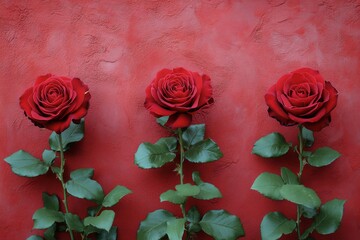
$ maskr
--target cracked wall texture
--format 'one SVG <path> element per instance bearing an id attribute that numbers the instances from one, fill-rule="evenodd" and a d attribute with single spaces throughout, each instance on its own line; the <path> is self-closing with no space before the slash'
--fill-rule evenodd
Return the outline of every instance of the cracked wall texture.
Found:
<path id="1" fill-rule="evenodd" d="M 36 128 L 24 116 L 18 105 L 18 98 L 34 81 L 37 76 L 49 73 L 78 77 L 88 84 L 92 95 L 91 106 L 86 121 L 86 137 L 68 153 L 68 171 L 82 167 L 95 167 L 95 179 L 102 184 L 108 193 L 116 184 L 124 185 L 133 190 L 133 194 L 126 197 L 114 208 L 116 215 L 115 223 L 119 228 L 119 240 L 134 240 L 140 222 L 150 212 L 163 207 L 180 215 L 178 206 L 159 202 L 159 195 L 179 182 L 178 177 L 171 171 L 175 166 L 171 164 L 156 170 L 140 170 L 134 164 L 133 156 L 139 144 L 144 141 L 154 142 L 167 133 L 155 124 L 154 118 L 143 107 L 145 89 L 159 69 L 179 66 L 210 75 L 214 89 L 215 105 L 196 117 L 196 122 L 204 122 L 208 125 L 206 134 L 218 143 L 224 154 L 222 160 L 205 165 L 185 164 L 186 179 L 190 180 L 191 171 L 200 170 L 203 179 L 217 185 L 223 193 L 224 199 L 208 202 L 194 201 L 202 211 L 224 208 L 241 218 L 246 232 L 246 239 L 260 239 L 259 227 L 262 217 L 270 211 L 282 210 L 289 217 L 295 217 L 294 205 L 269 200 L 250 189 L 255 178 L 263 171 L 279 173 L 281 165 L 297 171 L 298 164 L 293 155 L 291 159 L 264 160 L 251 154 L 252 145 L 260 137 L 274 131 L 282 132 L 291 142 L 296 142 L 296 128 L 284 128 L 268 116 L 263 94 L 284 73 L 306 66 L 316 69 L 339 90 L 338 107 L 333 112 L 331 125 L 316 134 L 316 146 L 329 146 L 341 152 L 343 156 L 330 166 L 320 169 L 306 167 L 303 177 L 304 184 L 315 189 L 324 202 L 334 198 L 347 199 L 342 225 L 336 234 L 324 237 L 315 235 L 316 239 L 352 239 L 360 234 L 360 123 L 359 105 L 360 101 L 360 0 L 321 0 L 198 1 L 177 1 L 143 0 L 125 1 L 110 0 L 104 1 L 54 1 L 46 0 L 22 1 L 0 0 L 0 159 L 4 158 L 21 148 L 38 156 L 47 145 L 49 131 Z M 16 176 L 2 159 L 0 165 L 0 234 L 2 239 L 25 239 L 37 231 L 31 230 L 33 223 L 31 219 L 33 212 L 42 206 L 41 192 L 61 193 L 59 183 L 49 174 L 38 178 L 28 179 Z M 85 201 L 70 198 L 70 210 L 83 215 Z M 199 239 L 208 239 L 200 234 Z M 293 235 L 284 239 L 294 239 Z"/>

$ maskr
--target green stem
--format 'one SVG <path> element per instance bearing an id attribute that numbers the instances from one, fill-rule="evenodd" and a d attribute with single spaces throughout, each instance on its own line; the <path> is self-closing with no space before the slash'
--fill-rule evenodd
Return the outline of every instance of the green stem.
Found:
<path id="1" fill-rule="evenodd" d="M 69 213 L 67 199 L 67 195 L 66 188 L 63 176 L 65 164 L 64 151 L 62 142 L 62 138 L 61 134 L 62 133 L 58 134 L 58 138 L 60 147 L 60 158 L 61 162 L 60 167 L 60 172 L 58 173 L 58 177 L 61 183 L 63 190 L 63 202 L 65 209 L 66 213 Z M 71 240 L 74 240 L 73 232 L 72 231 L 68 225 L 68 227 Z"/>
<path id="2" fill-rule="evenodd" d="M 303 126 L 301 125 L 299 125 L 299 132 L 298 136 L 299 142 L 299 149 L 298 153 L 299 165 L 298 180 L 300 184 L 301 182 L 301 178 L 303 171 L 304 167 L 303 150 L 304 146 L 304 142 L 302 134 L 302 130 Z M 296 222 L 298 239 L 300 240 L 301 238 L 301 229 L 300 227 L 301 219 L 300 219 L 302 214 L 299 205 L 297 205 L 297 218 Z"/>
<path id="3" fill-rule="evenodd" d="M 180 149 L 180 163 L 179 170 L 180 180 L 180 184 L 183 184 L 184 182 L 183 165 L 184 159 L 184 149 L 182 136 L 182 132 L 181 127 L 179 130 L 178 128 L 178 133 Z M 180 205 L 180 206 L 182 213 L 184 219 L 186 220 L 185 202 Z M 189 235 L 186 228 L 187 236 Z"/>

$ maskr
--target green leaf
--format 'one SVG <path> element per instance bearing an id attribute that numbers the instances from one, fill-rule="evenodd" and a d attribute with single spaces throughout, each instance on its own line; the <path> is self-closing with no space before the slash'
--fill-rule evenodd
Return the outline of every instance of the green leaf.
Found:
<path id="1" fill-rule="evenodd" d="M 102 230 L 95 227 L 91 225 L 87 225 L 89 226 L 84 226 L 84 231 L 85 235 L 88 235 L 94 233 L 99 233 L 103 231 L 104 231 L 106 230 Z"/>
<path id="2" fill-rule="evenodd" d="M 180 184 L 175 186 L 176 189 L 178 193 L 182 196 L 188 197 L 189 196 L 194 196 L 200 193 L 200 188 L 198 186 L 187 183 L 188 184 Z"/>
<path id="3" fill-rule="evenodd" d="M 102 205 L 98 205 L 96 206 L 92 206 L 87 208 L 87 212 L 88 216 L 92 216 L 92 217 L 96 216 L 98 212 L 102 209 Z"/>
<path id="4" fill-rule="evenodd" d="M 298 180 L 298 179 L 297 175 L 292 172 L 292 171 L 285 167 L 282 167 L 281 170 L 281 176 L 285 184 L 293 184 L 295 185 L 300 184 Z"/>
<path id="5" fill-rule="evenodd" d="M 45 208 L 52 210 L 58 211 L 59 209 L 59 202 L 58 197 L 54 194 L 55 195 L 50 195 L 45 192 L 42 193 L 42 197 L 43 203 Z"/>
<path id="6" fill-rule="evenodd" d="M 8 164 L 10 164 L 12 171 L 16 174 L 20 176 L 29 177 L 34 177 L 45 174 L 48 171 L 49 167 L 45 163 L 34 157 L 30 154 L 29 153 L 22 150 L 19 150 L 8 157 L 4 159 Z"/>
<path id="7" fill-rule="evenodd" d="M 83 232 L 84 230 L 84 226 L 79 216 L 71 213 L 65 213 L 65 221 L 68 227 L 72 230 L 79 232 Z"/>
<path id="8" fill-rule="evenodd" d="M 201 216 L 198 210 L 195 206 L 192 206 L 186 215 L 188 223 L 188 228 L 189 232 L 199 232 L 201 231 L 201 227 L 199 223 L 200 219 L 201 221 Z"/>
<path id="9" fill-rule="evenodd" d="M 135 163 L 141 168 L 147 169 L 152 168 L 158 168 L 169 162 L 173 161 L 177 155 L 173 152 L 176 150 L 177 143 L 177 139 L 174 137 L 168 137 L 166 138 L 161 138 L 157 143 L 153 144 L 147 142 L 140 144 L 136 153 L 135 154 Z"/>
<path id="10" fill-rule="evenodd" d="M 317 208 L 321 205 L 321 201 L 317 195 L 315 191 L 302 185 L 285 185 L 281 187 L 280 192 L 281 196 L 285 199 L 291 202 L 302 205 L 309 208 Z"/>
<path id="11" fill-rule="evenodd" d="M 180 193 L 174 190 L 168 190 L 160 195 L 160 200 L 161 202 L 166 201 L 176 204 L 181 204 L 185 202 L 186 201 L 186 197 L 182 195 L 180 195 Z"/>
<path id="12" fill-rule="evenodd" d="M 54 174 L 59 174 L 61 170 L 60 168 L 55 166 L 51 166 L 51 169 Z"/>
<path id="13" fill-rule="evenodd" d="M 317 209 L 315 208 L 309 208 L 302 205 L 298 205 L 301 213 L 303 214 L 300 214 L 306 218 L 309 218 L 310 219 L 314 217 L 317 213 Z"/>
<path id="14" fill-rule="evenodd" d="M 166 232 L 169 238 L 169 240 L 182 240 L 182 237 L 184 233 L 185 227 L 185 219 L 181 218 L 182 219 L 178 219 L 174 218 L 167 221 L 167 227 Z"/>
<path id="15" fill-rule="evenodd" d="M 75 197 L 83 199 L 85 199 L 97 202 L 97 203 L 101 203 L 104 198 L 104 193 L 102 188 L 101 185 L 94 180 L 88 178 L 85 178 L 81 179 L 75 179 L 69 180 L 66 184 L 66 188 L 68 193 Z"/>
<path id="16" fill-rule="evenodd" d="M 45 240 L 56 240 L 55 234 L 57 229 L 57 225 L 55 222 L 52 226 L 44 231 L 44 236 Z"/>
<path id="17" fill-rule="evenodd" d="M 160 239 L 167 234 L 167 222 L 175 218 L 171 213 L 165 210 L 160 209 L 153 212 L 149 213 L 146 219 L 140 223 L 140 226 L 137 232 L 137 240 L 152 239 Z"/>
<path id="18" fill-rule="evenodd" d="M 257 191 L 263 195 L 271 199 L 276 200 L 283 200 L 283 198 L 280 193 L 280 189 L 283 187 L 284 183 L 281 177 L 275 174 L 264 172 L 257 177 L 252 186 L 251 189 Z"/>
<path id="19" fill-rule="evenodd" d="M 114 218 L 115 216 L 115 212 L 111 210 L 103 210 L 100 215 L 95 217 L 86 217 L 84 220 L 84 226 L 88 226 L 90 225 L 99 229 L 105 230 L 105 231 L 109 232 L 113 223 Z"/>
<path id="20" fill-rule="evenodd" d="M 303 240 L 311 240 L 314 238 L 308 237 L 310 236 L 308 235 L 312 233 L 314 229 L 313 225 L 312 225 L 304 231 L 303 234 L 302 234 L 300 239 Z"/>
<path id="21" fill-rule="evenodd" d="M 40 208 L 42 209 L 39 209 L 34 213 L 32 218 L 34 221 L 34 229 L 45 229 L 50 227 L 51 226 L 56 222 L 63 222 L 64 220 L 64 216 L 62 212 L 57 211 L 45 208 Z"/>
<path id="22" fill-rule="evenodd" d="M 295 229 L 296 225 L 295 221 L 287 219 L 284 215 L 279 212 L 271 212 L 264 217 L 261 223 L 261 236 L 263 240 L 273 240 L 278 239 L 284 234 L 288 234 L 292 232 Z"/>
<path id="23" fill-rule="evenodd" d="M 193 171 L 192 178 L 193 180 L 200 189 L 200 193 L 194 196 L 193 197 L 197 199 L 208 200 L 216 198 L 221 198 L 222 196 L 222 195 L 218 188 L 216 187 L 212 184 L 203 182 L 200 177 L 199 172 L 195 171 L 194 173 Z"/>
<path id="24" fill-rule="evenodd" d="M 70 175 L 71 179 L 76 180 L 81 179 L 92 178 L 94 173 L 94 169 L 92 168 L 81 168 L 83 169 L 78 169 L 71 172 Z"/>
<path id="25" fill-rule="evenodd" d="M 316 151 L 312 153 L 308 159 L 308 163 L 312 166 L 316 167 L 320 167 L 325 166 L 330 164 L 342 155 L 338 152 L 328 147 L 323 147 L 316 150 Z"/>
<path id="26" fill-rule="evenodd" d="M 53 163 L 56 157 L 56 155 L 54 151 L 48 150 L 44 150 L 42 154 L 42 157 L 45 163 L 49 166 L 51 166 Z"/>
<path id="27" fill-rule="evenodd" d="M 235 240 L 239 237 L 244 235 L 244 231 L 241 223 L 238 217 L 234 215 L 229 214 L 226 210 L 211 210 L 205 214 L 200 222 L 200 225 L 203 231 L 214 238 L 216 240 L 226 239 L 227 240 Z"/>
<path id="28" fill-rule="evenodd" d="M 43 240 L 43 238 L 37 235 L 33 235 L 29 237 L 25 240 Z"/>
<path id="29" fill-rule="evenodd" d="M 123 186 L 117 185 L 112 191 L 106 195 L 102 203 L 103 206 L 106 207 L 110 207 L 118 203 L 120 200 L 121 199 L 128 194 L 132 193 L 132 191 L 127 188 Z"/>
<path id="30" fill-rule="evenodd" d="M 304 127 L 302 127 L 301 130 L 302 137 L 305 145 L 307 147 L 311 147 L 314 143 L 314 139 L 313 132 L 310 130 Z"/>
<path id="31" fill-rule="evenodd" d="M 117 227 L 113 226 L 113 228 L 112 226 L 109 232 L 103 231 L 101 231 L 98 235 L 96 239 L 99 240 L 116 240 L 117 238 Z"/>
<path id="32" fill-rule="evenodd" d="M 254 145 L 253 150 L 252 148 L 252 153 L 258 155 L 262 157 L 269 158 L 278 157 L 282 156 L 286 154 L 290 148 L 291 144 L 286 142 L 285 138 L 279 133 L 275 132 L 270 134 L 259 139 Z"/>
<path id="33" fill-rule="evenodd" d="M 182 134 L 182 137 L 185 149 L 189 149 L 190 147 L 191 146 L 199 142 L 204 140 L 205 130 L 205 124 L 198 124 L 194 125 L 190 125 Z"/>
<path id="34" fill-rule="evenodd" d="M 202 163 L 211 162 L 220 159 L 223 155 L 218 146 L 215 142 L 210 139 L 206 139 L 206 140 L 201 141 L 191 146 L 189 150 L 185 152 L 185 158 L 191 162 L 198 163 Z"/>
<path id="35" fill-rule="evenodd" d="M 315 219 L 314 226 L 317 232 L 324 235 L 334 233 L 338 228 L 342 219 L 345 200 L 344 200 L 335 199 L 328 202 L 321 206 L 319 214 L 315 217 Z"/>
<path id="36" fill-rule="evenodd" d="M 163 117 L 157 118 L 156 121 L 159 125 L 164 126 L 165 126 L 165 125 L 169 118 L 169 116 L 165 116 Z"/>
<path id="37" fill-rule="evenodd" d="M 71 122 L 70 127 L 65 130 L 61 133 L 63 146 L 64 151 L 68 150 L 70 146 L 70 143 L 77 142 L 83 139 L 84 135 L 84 119 L 81 119 L 81 122 L 78 124 Z M 52 150 L 56 151 L 60 151 L 60 145 L 58 137 L 58 133 L 54 132 L 50 135 L 49 140 L 49 144 Z"/>

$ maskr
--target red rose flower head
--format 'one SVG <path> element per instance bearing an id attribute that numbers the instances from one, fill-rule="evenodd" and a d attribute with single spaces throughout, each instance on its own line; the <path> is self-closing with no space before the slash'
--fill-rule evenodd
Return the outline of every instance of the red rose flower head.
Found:
<path id="1" fill-rule="evenodd" d="M 198 73 L 189 71 L 183 68 L 175 68 L 172 70 L 168 69 L 164 69 L 158 72 L 156 76 L 151 83 L 146 89 L 146 97 L 144 105 L 155 117 L 169 116 L 169 118 L 165 125 L 174 129 L 188 127 L 191 123 L 193 114 L 200 109 L 210 106 L 214 101 L 212 95 L 212 88 L 210 82 L 210 77 L 206 75 L 201 75 Z"/>
<path id="2" fill-rule="evenodd" d="M 325 81 L 318 71 L 308 68 L 301 68 L 282 76 L 268 91 L 265 96 L 265 100 L 268 107 L 268 112 L 270 116 L 278 120 L 282 125 L 289 126 L 300 124 L 313 131 L 319 131 L 330 124 L 331 119 L 330 112 L 337 106 L 338 91 L 327 81 Z"/>
<path id="3" fill-rule="evenodd" d="M 59 134 L 69 127 L 71 121 L 78 122 L 86 115 L 89 107 L 89 101 L 91 97 L 88 87 L 79 78 L 71 78 L 59 76 L 55 76 L 51 74 L 48 74 L 43 76 L 38 77 L 33 86 L 25 91 L 20 98 L 20 105 L 26 115 L 36 126 L 54 131 Z"/>

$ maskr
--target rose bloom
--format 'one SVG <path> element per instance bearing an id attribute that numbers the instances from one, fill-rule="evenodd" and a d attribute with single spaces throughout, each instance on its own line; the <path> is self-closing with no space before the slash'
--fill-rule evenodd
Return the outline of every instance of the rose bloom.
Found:
<path id="1" fill-rule="evenodd" d="M 51 74 L 49 74 L 38 77 L 33 86 L 25 91 L 23 95 L 20 98 L 20 105 L 26 115 L 36 126 L 54 131 L 59 134 L 69 127 L 71 121 L 78 123 L 87 113 L 89 106 L 89 101 L 91 97 L 88 87 L 79 78 L 71 78 L 60 76 L 55 76 Z"/>
<path id="2" fill-rule="evenodd" d="M 324 80 L 318 71 L 308 68 L 301 68 L 282 76 L 268 91 L 265 96 L 266 103 L 269 107 L 268 112 L 270 116 L 278 120 L 283 125 L 288 126 L 300 124 L 313 131 L 319 131 L 326 126 L 328 126 L 331 120 L 330 112 L 336 107 L 338 95 L 337 90 L 332 86 L 330 82 Z"/>
<path id="3" fill-rule="evenodd" d="M 210 106 L 214 101 L 212 97 L 212 88 L 210 82 L 210 78 L 206 75 L 201 75 L 198 73 L 189 71 L 183 68 L 176 68 L 172 70 L 168 69 L 164 69 L 158 72 L 156 76 L 151 83 L 146 89 L 145 107 L 156 117 L 170 116 L 165 125 L 174 129 L 188 127 L 191 123 L 193 114 L 202 108 Z"/>

